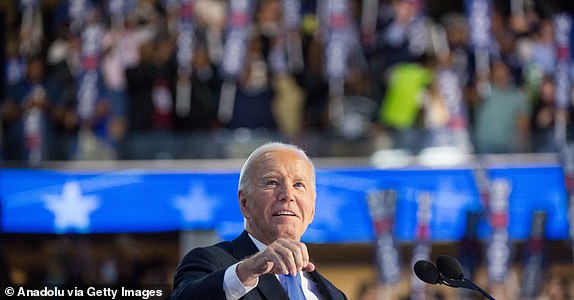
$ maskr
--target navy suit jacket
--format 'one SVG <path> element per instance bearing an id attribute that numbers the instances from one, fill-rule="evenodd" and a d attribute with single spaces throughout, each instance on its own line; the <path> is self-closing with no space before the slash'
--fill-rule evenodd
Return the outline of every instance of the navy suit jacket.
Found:
<path id="1" fill-rule="evenodd" d="M 226 299 L 223 288 L 224 274 L 229 266 L 257 253 L 258 249 L 245 231 L 240 236 L 230 242 L 222 242 L 212 246 L 195 248 L 185 255 L 175 272 L 172 294 L 170 299 L 207 299 L 222 300 Z M 274 274 L 267 274 L 260 277 L 258 285 L 241 299 L 247 300 L 289 300 L 288 296 Z M 309 273 L 312 279 L 316 282 L 323 299 L 338 300 L 347 299 L 345 295 L 326 279 L 316 271 Z"/>

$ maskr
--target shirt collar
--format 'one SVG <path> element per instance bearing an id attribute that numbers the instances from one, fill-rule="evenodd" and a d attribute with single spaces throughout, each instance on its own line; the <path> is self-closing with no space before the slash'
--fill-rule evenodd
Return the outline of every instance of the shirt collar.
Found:
<path id="1" fill-rule="evenodd" d="M 262 251 L 266 249 L 267 245 L 258 240 L 249 233 L 248 234 L 248 235 L 255 245 L 259 251 Z"/>

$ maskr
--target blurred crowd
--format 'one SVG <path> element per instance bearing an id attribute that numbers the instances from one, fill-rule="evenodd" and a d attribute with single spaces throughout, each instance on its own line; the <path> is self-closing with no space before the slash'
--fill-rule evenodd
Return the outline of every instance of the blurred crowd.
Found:
<path id="1" fill-rule="evenodd" d="M 473 23 L 465 12 L 462 0 L 458 7 L 445 7 L 453 1 L 432 1 L 438 8 L 425 5 L 425 0 L 358 0 L 340 1 L 312 0 L 300 1 L 295 27 L 287 21 L 285 0 L 232 1 L 254 5 L 247 21 L 229 13 L 229 0 L 116 0 L 98 1 L 32 0 L 28 1 L 0 1 L 0 66 L 0 161 L 26 161 L 32 163 L 55 160 L 189 158 L 225 158 L 242 149 L 225 149 L 225 145 L 239 145 L 258 138 L 291 141 L 303 146 L 312 156 L 333 154 L 328 148 L 338 141 L 347 142 L 349 150 L 335 153 L 360 155 L 382 149 L 404 149 L 414 154 L 431 147 L 449 147 L 463 153 L 502 153 L 553 152 L 570 137 L 573 118 L 571 82 L 568 78 L 567 103 L 557 101 L 558 60 L 572 56 L 557 51 L 557 15 L 574 11 L 572 1 L 522 0 L 492 1 L 489 19 L 490 42 L 485 53 L 478 53 L 472 42 Z M 131 258 L 134 246 L 120 238 L 117 253 L 126 252 L 120 259 L 104 255 L 93 261 L 82 240 L 76 244 L 66 240 L 54 242 L 50 264 L 32 272 L 39 278 L 21 278 L 21 282 L 73 283 L 78 282 L 135 283 L 168 282 L 175 262 L 155 258 L 161 255 Z M 545 286 L 544 299 L 568 299 L 572 296 L 550 296 L 572 288 L 571 277 L 553 276 Z M 230 24 L 246 25 L 247 37 L 242 49 L 228 47 Z M 240 72 L 232 77 L 221 69 L 224 61 L 231 56 L 240 56 Z M 344 12 L 329 20 L 323 3 L 345 3 Z M 344 52 L 343 77 L 336 76 L 331 58 Z M 193 32 L 191 39 L 181 38 L 183 28 Z M 333 33 L 340 22 L 344 28 L 341 36 Z M 571 37 L 568 47 L 558 48 L 571 52 L 574 47 Z M 84 2 L 85 10 L 70 5 Z M 574 79 L 574 70 L 570 65 L 567 74 Z M 126 6 L 111 9 L 115 2 Z M 80 269 L 76 261 L 85 261 Z"/>
<path id="2" fill-rule="evenodd" d="M 162 289 L 166 294 L 171 290 L 173 273 L 180 259 L 177 233 L 145 234 L 141 235 L 120 233 L 107 235 L 11 236 L 3 239 L 4 261 L 0 261 L 0 282 L 3 286 L 26 285 L 34 287 L 76 287 L 85 289 L 90 286 L 119 288 Z M 337 266 L 339 275 L 348 283 L 346 292 L 350 299 L 364 300 L 387 299 L 397 300 L 432 299 L 485 299 L 478 292 L 461 289 L 455 289 L 442 285 L 424 285 L 424 295 L 423 299 L 412 286 L 412 274 L 410 263 L 406 260 L 401 263 L 401 281 L 394 284 L 382 284 L 376 274 L 374 266 L 364 265 L 364 256 L 357 264 L 362 271 L 357 272 L 357 268 L 349 270 L 347 265 L 336 262 L 318 261 L 324 266 Z M 504 283 L 504 292 L 496 294 L 495 285 L 488 284 L 485 268 L 478 268 L 473 280 L 489 291 L 496 299 L 569 300 L 573 299 L 574 285 L 572 265 L 569 257 L 556 258 L 548 256 L 542 273 L 544 277 L 535 289 L 535 295 L 527 296 L 523 293 L 525 284 L 520 275 L 525 271 L 518 254 Z M 452 250 L 458 249 L 453 243 Z M 370 250 L 364 253 L 367 257 Z"/>
<path id="3" fill-rule="evenodd" d="M 119 234 L 102 237 L 90 236 L 68 236 L 64 235 L 56 237 L 43 236 L 29 237 L 22 236 L 4 240 L 6 265 L 2 265 L 2 286 L 17 285 L 35 285 L 68 287 L 95 284 L 108 285 L 112 287 L 143 287 L 163 289 L 166 294 L 170 291 L 172 275 L 178 261 L 177 239 L 167 233 L 165 236 L 157 235 L 146 239 L 141 236 L 125 234 Z M 162 243 L 163 248 L 157 247 L 157 243 Z M 36 250 L 30 252 L 31 247 Z M 15 251 L 20 254 L 14 256 Z"/>
<path id="4" fill-rule="evenodd" d="M 556 70 L 559 59 L 556 44 L 556 14 L 572 11 L 560 1 L 493 1 L 490 13 L 490 43 L 486 52 L 479 55 L 471 42 L 472 23 L 463 7 L 445 8 L 431 16 L 424 0 L 332 1 L 344 4 L 344 14 L 324 16 L 329 1 L 301 1 L 295 26 L 288 26 L 285 10 L 287 1 L 275 0 L 244 1 L 253 4 L 253 10 L 244 16 L 229 15 L 229 2 L 221 0 L 172 1 L 162 0 L 85 1 L 85 11 L 71 6 L 71 1 L 10 1 L 2 5 L 4 42 L 1 99 L 2 160 L 37 162 L 47 160 L 189 158 L 226 156 L 217 151 L 217 141 L 239 141 L 259 135 L 323 147 L 328 144 L 315 141 L 309 136 L 350 141 L 354 148 L 362 141 L 371 150 L 390 148 L 407 150 L 416 153 L 427 147 L 451 147 L 466 153 L 556 152 L 557 143 L 567 139 L 572 119 L 570 86 L 566 105 L 557 105 Z M 242 49 L 228 48 L 230 24 L 245 25 L 248 34 Z M 221 65 L 230 55 L 240 57 L 241 69 L 237 76 L 225 76 Z M 344 76 L 334 75 L 332 57 L 340 51 L 344 54 Z M 331 20 L 342 17 L 343 35 L 337 35 L 338 23 Z M 113 10 L 114 2 L 124 6 Z M 329 153 L 310 150 L 311 154 Z M 345 39 L 340 44 L 334 38 Z"/>

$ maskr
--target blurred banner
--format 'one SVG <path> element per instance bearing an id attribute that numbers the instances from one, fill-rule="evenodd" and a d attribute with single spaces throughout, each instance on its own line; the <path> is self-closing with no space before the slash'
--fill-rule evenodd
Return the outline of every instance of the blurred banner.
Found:
<path id="1" fill-rule="evenodd" d="M 466 230 L 462 239 L 458 241 L 457 251 L 459 260 L 463 269 L 463 273 L 465 274 L 465 278 L 476 281 L 476 276 L 477 268 L 482 264 L 483 252 L 483 245 L 477 235 L 479 222 L 483 219 L 484 215 L 483 211 L 468 211 L 466 214 Z M 459 296 L 463 299 L 468 299 L 474 291 L 466 289 L 459 289 Z"/>
<path id="2" fill-rule="evenodd" d="M 379 0 L 364 0 L 362 4 L 361 19 L 360 18 L 361 34 L 361 38 L 364 44 L 370 47 L 374 44 L 377 22 L 379 11 Z"/>
<path id="3" fill-rule="evenodd" d="M 178 13 L 179 13 L 177 43 L 177 52 L 176 56 L 177 62 L 178 78 L 176 86 L 176 113 L 181 117 L 189 115 L 191 108 L 191 89 L 192 89 L 190 77 L 192 73 L 192 64 L 194 47 L 195 43 L 193 15 L 194 13 L 194 0 L 185 0 L 178 4 L 179 8 Z"/>
<path id="4" fill-rule="evenodd" d="M 42 40 L 44 33 L 43 23 L 40 4 L 38 0 L 20 0 L 20 8 L 22 12 L 21 18 L 20 41 L 19 54 L 23 56 L 29 56 L 38 55 L 42 49 Z"/>
<path id="5" fill-rule="evenodd" d="M 468 117 L 466 113 L 468 111 L 463 96 L 463 92 L 460 87 L 459 79 L 456 73 L 450 68 L 442 68 L 437 71 L 436 78 L 441 97 L 442 96 L 447 107 L 449 118 L 447 125 L 447 134 L 437 141 L 437 145 L 447 145 L 456 147 L 465 152 L 471 152 L 471 147 L 470 138 L 468 132 Z"/>
<path id="6" fill-rule="evenodd" d="M 400 253 L 398 249 L 398 244 L 394 235 L 394 231 L 396 211 L 396 191 L 389 189 L 386 190 L 370 192 L 367 197 L 369 211 L 372 219 L 375 237 L 375 245 L 377 268 L 381 283 L 385 285 L 392 285 L 398 283 L 401 279 Z"/>
<path id="7" fill-rule="evenodd" d="M 492 229 L 492 237 L 489 239 L 486 251 L 487 267 L 488 278 L 491 283 L 501 283 L 506 279 L 509 272 L 513 254 L 512 244 L 510 240 L 508 229 L 509 223 L 509 196 L 513 187 L 511 183 L 505 179 L 493 179 L 490 184 L 490 196 L 489 200 L 485 205 L 487 208 L 488 219 Z"/>
<path id="8" fill-rule="evenodd" d="M 81 28 L 79 34 L 81 45 L 80 57 L 81 61 L 80 70 L 77 75 L 78 84 L 77 99 L 78 103 L 77 108 L 78 115 L 81 121 L 90 122 L 94 116 L 96 103 L 101 96 L 101 76 L 99 72 L 99 66 L 101 65 L 102 39 L 104 34 L 104 30 L 103 26 L 100 22 L 97 9 L 92 7 L 84 7 L 87 15 L 82 21 L 76 21 L 81 24 Z"/>
<path id="9" fill-rule="evenodd" d="M 491 9 L 492 5 L 490 0 L 465 0 L 465 8 L 469 24 L 471 44 L 474 48 L 481 48 L 486 49 L 490 48 L 492 43 L 491 30 Z"/>
<path id="10" fill-rule="evenodd" d="M 411 3 L 414 7 L 414 15 L 408 27 L 407 32 L 409 43 L 408 48 L 411 54 L 417 57 L 424 54 L 430 42 L 428 36 L 426 12 L 426 0 L 410 0 Z"/>
<path id="11" fill-rule="evenodd" d="M 189 171 L 185 170 L 132 169 L 115 171 L 16 169 L 0 169 L 0 199 L 3 213 L 2 230 L 8 233 L 83 233 L 146 232 L 215 229 L 221 238 L 232 238 L 243 229 L 243 221 L 237 202 L 238 170 Z M 396 169 L 352 168 L 318 168 L 317 173 L 317 206 L 315 218 L 304 237 L 306 241 L 319 243 L 372 242 L 375 236 L 366 200 L 370 192 L 390 189 L 396 190 L 396 210 L 394 234 L 398 241 L 414 241 L 417 230 L 417 217 L 418 197 L 423 190 L 431 197 L 429 228 L 432 241 L 458 241 L 465 235 L 467 212 L 483 210 L 471 167 L 461 167 L 449 169 L 414 168 Z M 563 170 L 557 163 L 500 164 L 487 167 L 490 180 L 505 180 L 513 187 L 508 197 L 508 238 L 513 239 L 528 239 L 532 216 L 535 211 L 547 211 L 546 237 L 550 239 L 568 239 L 568 213 Z M 493 232 L 487 221 L 477 225 L 477 236 L 482 239 L 489 238 Z"/>
<path id="12" fill-rule="evenodd" d="M 23 117 L 24 136 L 25 142 L 25 150 L 27 153 L 27 161 L 32 166 L 36 166 L 44 159 L 45 151 L 44 146 L 45 142 L 44 129 L 46 117 L 43 110 L 36 106 L 33 106 L 24 112 Z M 43 95 L 36 95 L 39 94 L 45 93 L 42 87 L 38 86 L 33 90 L 29 99 L 30 103 L 34 103 L 34 101 L 42 101 L 38 99 L 45 99 Z"/>
<path id="13" fill-rule="evenodd" d="M 554 129 L 554 135 L 556 144 L 561 145 L 566 142 L 567 136 L 568 116 L 568 108 L 571 104 L 572 95 L 571 90 L 571 74 L 572 70 L 571 57 L 571 49 L 570 49 L 572 29 L 572 17 L 566 13 L 559 13 L 554 16 L 553 21 L 554 21 L 555 43 L 557 62 L 554 76 L 555 88 L 555 99 L 557 108 Z"/>
<path id="14" fill-rule="evenodd" d="M 44 88 L 41 84 L 36 84 L 25 100 L 26 108 L 23 112 L 23 116 L 24 144 L 28 163 L 33 166 L 39 164 L 45 157 L 46 150 L 45 147 L 45 121 L 46 117 L 42 107 L 46 100 L 46 92 Z M 21 40 L 19 54 L 23 56 L 28 56 L 37 55 L 40 51 L 43 32 L 42 18 L 39 5 L 38 0 L 20 0 L 20 6 L 22 11 L 21 30 L 20 34 Z"/>
<path id="15" fill-rule="evenodd" d="M 332 82 L 343 83 L 347 69 L 347 59 L 350 47 L 349 42 L 350 21 L 349 10 L 349 4 L 347 0 L 329 0 L 318 4 L 318 13 L 321 17 L 322 28 L 324 35 L 324 57 L 325 61 L 324 65 L 326 77 Z"/>
<path id="16" fill-rule="evenodd" d="M 465 0 L 465 9 L 468 20 L 469 27 L 470 41 L 471 45 L 474 50 L 476 67 L 476 72 L 480 80 L 486 79 L 490 69 L 489 65 L 490 61 L 490 50 L 493 44 L 491 32 L 491 24 L 492 4 L 490 0 Z M 481 82 L 479 82 L 479 90 L 484 88 L 480 86 Z"/>
<path id="17" fill-rule="evenodd" d="M 304 65 L 303 53 L 300 34 L 301 18 L 301 2 L 298 0 L 282 0 L 281 2 L 283 14 L 283 28 L 285 36 L 285 44 L 287 55 L 287 61 L 288 69 L 293 72 L 299 72 L 303 69 Z"/>
<path id="18" fill-rule="evenodd" d="M 182 72 L 186 75 L 191 75 L 194 41 L 194 25 L 193 21 L 194 7 L 194 0 L 184 0 L 179 3 L 179 33 L 177 39 L 177 56 L 176 54 L 178 68 L 178 72 Z"/>
<path id="19" fill-rule="evenodd" d="M 572 29 L 572 17 L 566 13 L 561 13 L 554 16 L 555 40 L 557 60 L 556 71 L 554 75 L 556 87 L 556 103 L 559 108 L 567 108 L 570 104 L 569 98 L 572 99 L 570 86 L 571 86 L 570 74 L 571 70 L 570 45 L 570 37 Z"/>
<path id="20" fill-rule="evenodd" d="M 413 250 L 413 254 L 411 258 L 411 267 L 414 267 L 415 263 L 420 260 L 430 260 L 432 246 L 429 225 L 430 221 L 432 217 L 431 212 L 431 199 L 428 192 L 423 191 L 419 194 L 417 203 L 417 225 L 415 237 L 415 244 Z M 428 285 L 422 281 L 413 273 L 411 276 L 411 300 L 423 300 L 427 299 L 426 294 L 426 289 Z"/>
<path id="21" fill-rule="evenodd" d="M 319 17 L 323 39 L 324 72 L 329 84 L 329 105 L 328 112 L 329 118 L 333 123 L 343 118 L 343 103 L 345 76 L 348 69 L 348 60 L 351 44 L 351 17 L 349 11 L 349 0 L 329 0 L 327 1 L 319 1 L 317 5 L 317 14 Z"/>
<path id="22" fill-rule="evenodd" d="M 224 78 L 237 79 L 243 71 L 249 40 L 249 28 L 251 23 L 255 2 L 250 0 L 231 1 L 228 10 L 229 17 L 226 26 L 226 31 L 224 47 L 224 54 L 221 66 L 221 73 Z"/>
<path id="23" fill-rule="evenodd" d="M 561 146 L 559 154 L 564 176 L 564 182 L 567 193 L 568 210 L 569 224 L 569 236 L 572 244 L 572 248 L 574 251 L 574 144 L 570 143 L 566 144 L 566 143 Z"/>
<path id="24" fill-rule="evenodd" d="M 229 2 L 228 11 L 228 16 L 223 53 L 224 53 L 221 65 L 221 75 L 225 80 L 221 88 L 219 105 L 218 110 L 218 118 L 223 123 L 227 123 L 232 117 L 234 109 L 235 100 L 237 85 L 237 81 L 244 69 L 249 45 L 249 34 L 250 26 L 256 3 L 252 0 L 237 0 Z"/>
<path id="25" fill-rule="evenodd" d="M 545 211 L 535 211 L 532 217 L 531 234 L 526 244 L 526 248 L 523 254 L 523 269 L 521 281 L 522 282 L 521 291 L 521 298 L 526 299 L 535 299 L 538 294 L 539 296 L 542 284 L 545 280 L 546 251 L 545 238 L 545 224 L 547 219 Z"/>

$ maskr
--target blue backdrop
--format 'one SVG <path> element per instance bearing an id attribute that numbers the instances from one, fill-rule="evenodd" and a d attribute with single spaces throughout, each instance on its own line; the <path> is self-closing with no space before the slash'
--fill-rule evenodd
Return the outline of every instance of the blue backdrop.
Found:
<path id="1" fill-rule="evenodd" d="M 2 207 L 2 231 L 9 233 L 87 233 L 150 232 L 201 229 L 215 229 L 223 240 L 237 235 L 244 227 L 237 202 L 238 172 L 206 172 L 134 169 L 113 171 L 93 171 L 2 169 L 0 175 L 0 196 Z M 366 197 L 369 192 L 384 189 L 396 189 L 397 203 L 395 232 L 398 240 L 411 241 L 415 237 L 417 198 L 421 192 L 429 192 L 431 197 L 431 236 L 434 241 L 450 241 L 459 239 L 465 233 L 466 211 L 480 211 L 482 207 L 471 168 L 441 169 L 412 168 L 384 170 L 369 168 L 319 168 L 317 172 L 317 202 L 316 217 L 303 238 L 312 243 L 369 242 L 374 238 Z M 511 185 L 509 200 L 509 232 L 512 239 L 528 238 L 532 213 L 536 210 L 544 210 L 548 213 L 547 236 L 552 239 L 568 239 L 567 200 L 561 168 L 556 164 L 518 164 L 489 167 L 487 173 L 490 179 L 506 179 Z M 489 237 L 489 225 L 484 220 L 478 228 L 481 238 Z"/>

